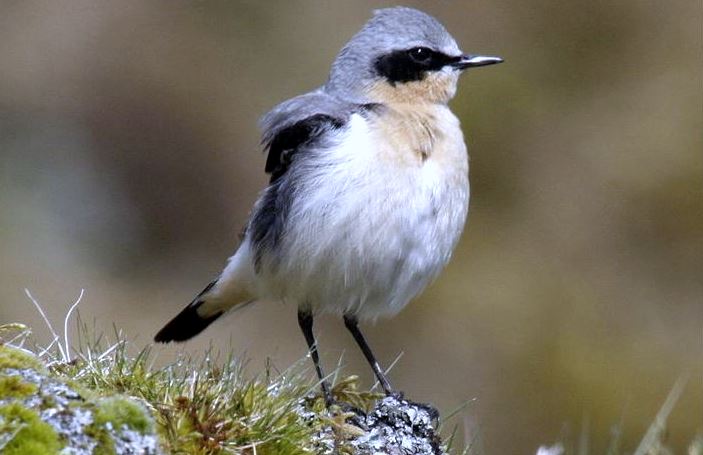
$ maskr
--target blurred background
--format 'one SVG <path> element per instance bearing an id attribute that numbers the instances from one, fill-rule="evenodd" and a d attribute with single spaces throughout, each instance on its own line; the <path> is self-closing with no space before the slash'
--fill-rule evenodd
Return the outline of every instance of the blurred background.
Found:
<path id="1" fill-rule="evenodd" d="M 679 374 L 691 372 L 691 379 L 669 422 L 668 443 L 681 453 L 703 424 L 703 8 L 700 2 L 640 0 L 578 2 L 479 0 L 471 2 L 405 2 L 439 17 L 466 52 L 501 55 L 507 63 L 465 74 L 452 107 L 461 120 L 471 149 L 472 198 L 468 227 L 447 271 L 397 317 L 365 329 L 373 347 L 386 365 L 404 351 L 391 376 L 395 385 L 415 400 L 435 403 L 445 414 L 471 399 L 453 422 L 487 454 L 534 453 L 538 445 L 577 436 L 586 423 L 594 451 L 603 451 L 614 425 L 622 422 L 624 447 L 633 450 Z M 276 103 L 322 84 L 336 52 L 383 2 L 71 1 L 8 0 L 0 5 L 0 322 L 23 321 L 45 336 L 45 327 L 22 291 L 27 286 L 59 327 L 66 310 L 83 287 L 82 316 L 108 332 L 113 323 L 141 346 L 219 272 L 236 245 L 251 205 L 266 182 L 256 120 Z M 283 369 L 306 353 L 292 307 L 266 301 L 222 320 L 186 346 L 157 348 L 160 358 L 167 359 L 180 349 L 197 354 L 210 344 L 249 357 L 251 375 L 261 370 L 268 357 Z M 319 326 L 323 357 L 330 370 L 344 353 L 343 373 L 359 373 L 368 385 L 371 375 L 340 321 L 327 318 Z"/>

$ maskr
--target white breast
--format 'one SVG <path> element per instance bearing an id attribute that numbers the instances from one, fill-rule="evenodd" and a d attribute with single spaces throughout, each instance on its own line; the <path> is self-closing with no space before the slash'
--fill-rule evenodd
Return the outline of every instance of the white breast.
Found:
<path id="1" fill-rule="evenodd" d="M 323 153 L 310 165 L 309 176 L 300 185 L 290 211 L 286 230 L 280 245 L 278 266 L 260 271 L 258 288 L 265 294 L 319 310 L 339 313 L 352 312 L 365 319 L 395 314 L 427 285 L 447 263 L 462 231 L 467 213 L 469 195 L 467 154 L 458 120 L 445 106 L 432 107 L 433 132 L 430 150 L 414 150 L 417 140 L 403 141 L 403 137 L 416 137 L 418 125 L 411 119 L 383 114 L 376 117 L 353 116 L 338 145 Z"/>

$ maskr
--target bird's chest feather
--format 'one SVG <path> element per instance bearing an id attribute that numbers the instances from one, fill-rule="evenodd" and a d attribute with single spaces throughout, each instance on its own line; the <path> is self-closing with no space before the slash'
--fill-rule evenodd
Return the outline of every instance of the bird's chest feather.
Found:
<path id="1" fill-rule="evenodd" d="M 432 117 L 394 113 L 391 117 L 377 118 L 354 115 L 340 140 L 329 149 L 320 151 L 305 166 L 305 178 L 300 178 L 282 241 L 279 266 L 273 280 L 281 288 L 276 292 L 293 300 L 315 302 L 339 302 L 346 309 L 361 305 L 372 315 L 396 312 L 427 285 L 446 265 L 462 231 L 467 213 L 469 195 L 467 154 L 458 121 L 447 108 L 436 108 Z"/>
<path id="2" fill-rule="evenodd" d="M 414 105 L 390 106 L 376 118 L 370 118 L 368 122 L 372 154 L 370 192 L 379 194 L 369 217 L 379 216 L 378 225 L 394 226 L 394 233 L 417 250 L 439 252 L 443 256 L 450 254 L 463 227 L 468 207 L 469 190 L 468 183 L 468 157 L 462 133 L 457 119 L 445 105 L 418 106 Z"/>
<path id="3" fill-rule="evenodd" d="M 408 173 L 419 175 L 437 173 L 459 185 L 468 176 L 468 158 L 463 136 L 458 120 L 445 105 L 437 105 L 395 104 L 387 107 L 376 116 L 368 119 L 369 135 L 373 144 L 374 153 L 379 165 L 386 167 L 393 172 Z"/>
<path id="4" fill-rule="evenodd" d="M 446 106 L 434 106 L 423 109 L 390 109 L 365 117 L 353 115 L 345 139 L 322 155 L 314 167 L 316 175 L 306 180 L 305 197 L 298 200 L 293 214 L 297 219 L 305 218 L 305 223 L 296 223 L 302 230 L 294 235 L 308 250 L 307 257 L 321 257 L 332 254 L 337 262 L 344 256 L 352 262 L 414 261 L 419 269 L 441 267 L 446 263 L 463 228 L 468 208 L 468 157 L 458 121 Z"/>

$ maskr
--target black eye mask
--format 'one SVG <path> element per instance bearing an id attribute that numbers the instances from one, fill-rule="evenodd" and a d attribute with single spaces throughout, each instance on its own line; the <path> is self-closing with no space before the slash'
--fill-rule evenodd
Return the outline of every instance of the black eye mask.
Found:
<path id="1" fill-rule="evenodd" d="M 377 59 L 374 66 L 378 74 L 386 78 L 391 84 L 422 80 L 428 72 L 441 70 L 444 67 L 456 62 L 461 57 L 452 57 L 425 47 L 416 47 L 411 49 L 394 51 L 388 54 L 383 55 Z"/>

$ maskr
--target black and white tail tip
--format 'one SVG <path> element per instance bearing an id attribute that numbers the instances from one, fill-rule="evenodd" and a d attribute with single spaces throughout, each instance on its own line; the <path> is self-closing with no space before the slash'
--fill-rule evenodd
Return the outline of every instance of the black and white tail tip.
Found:
<path id="1" fill-rule="evenodd" d="M 200 315 L 197 310 L 205 301 L 201 299 L 218 281 L 214 280 L 182 311 L 162 328 L 154 337 L 154 341 L 162 343 L 175 342 L 183 342 L 197 335 L 223 314 L 221 311 L 205 317 Z"/>

